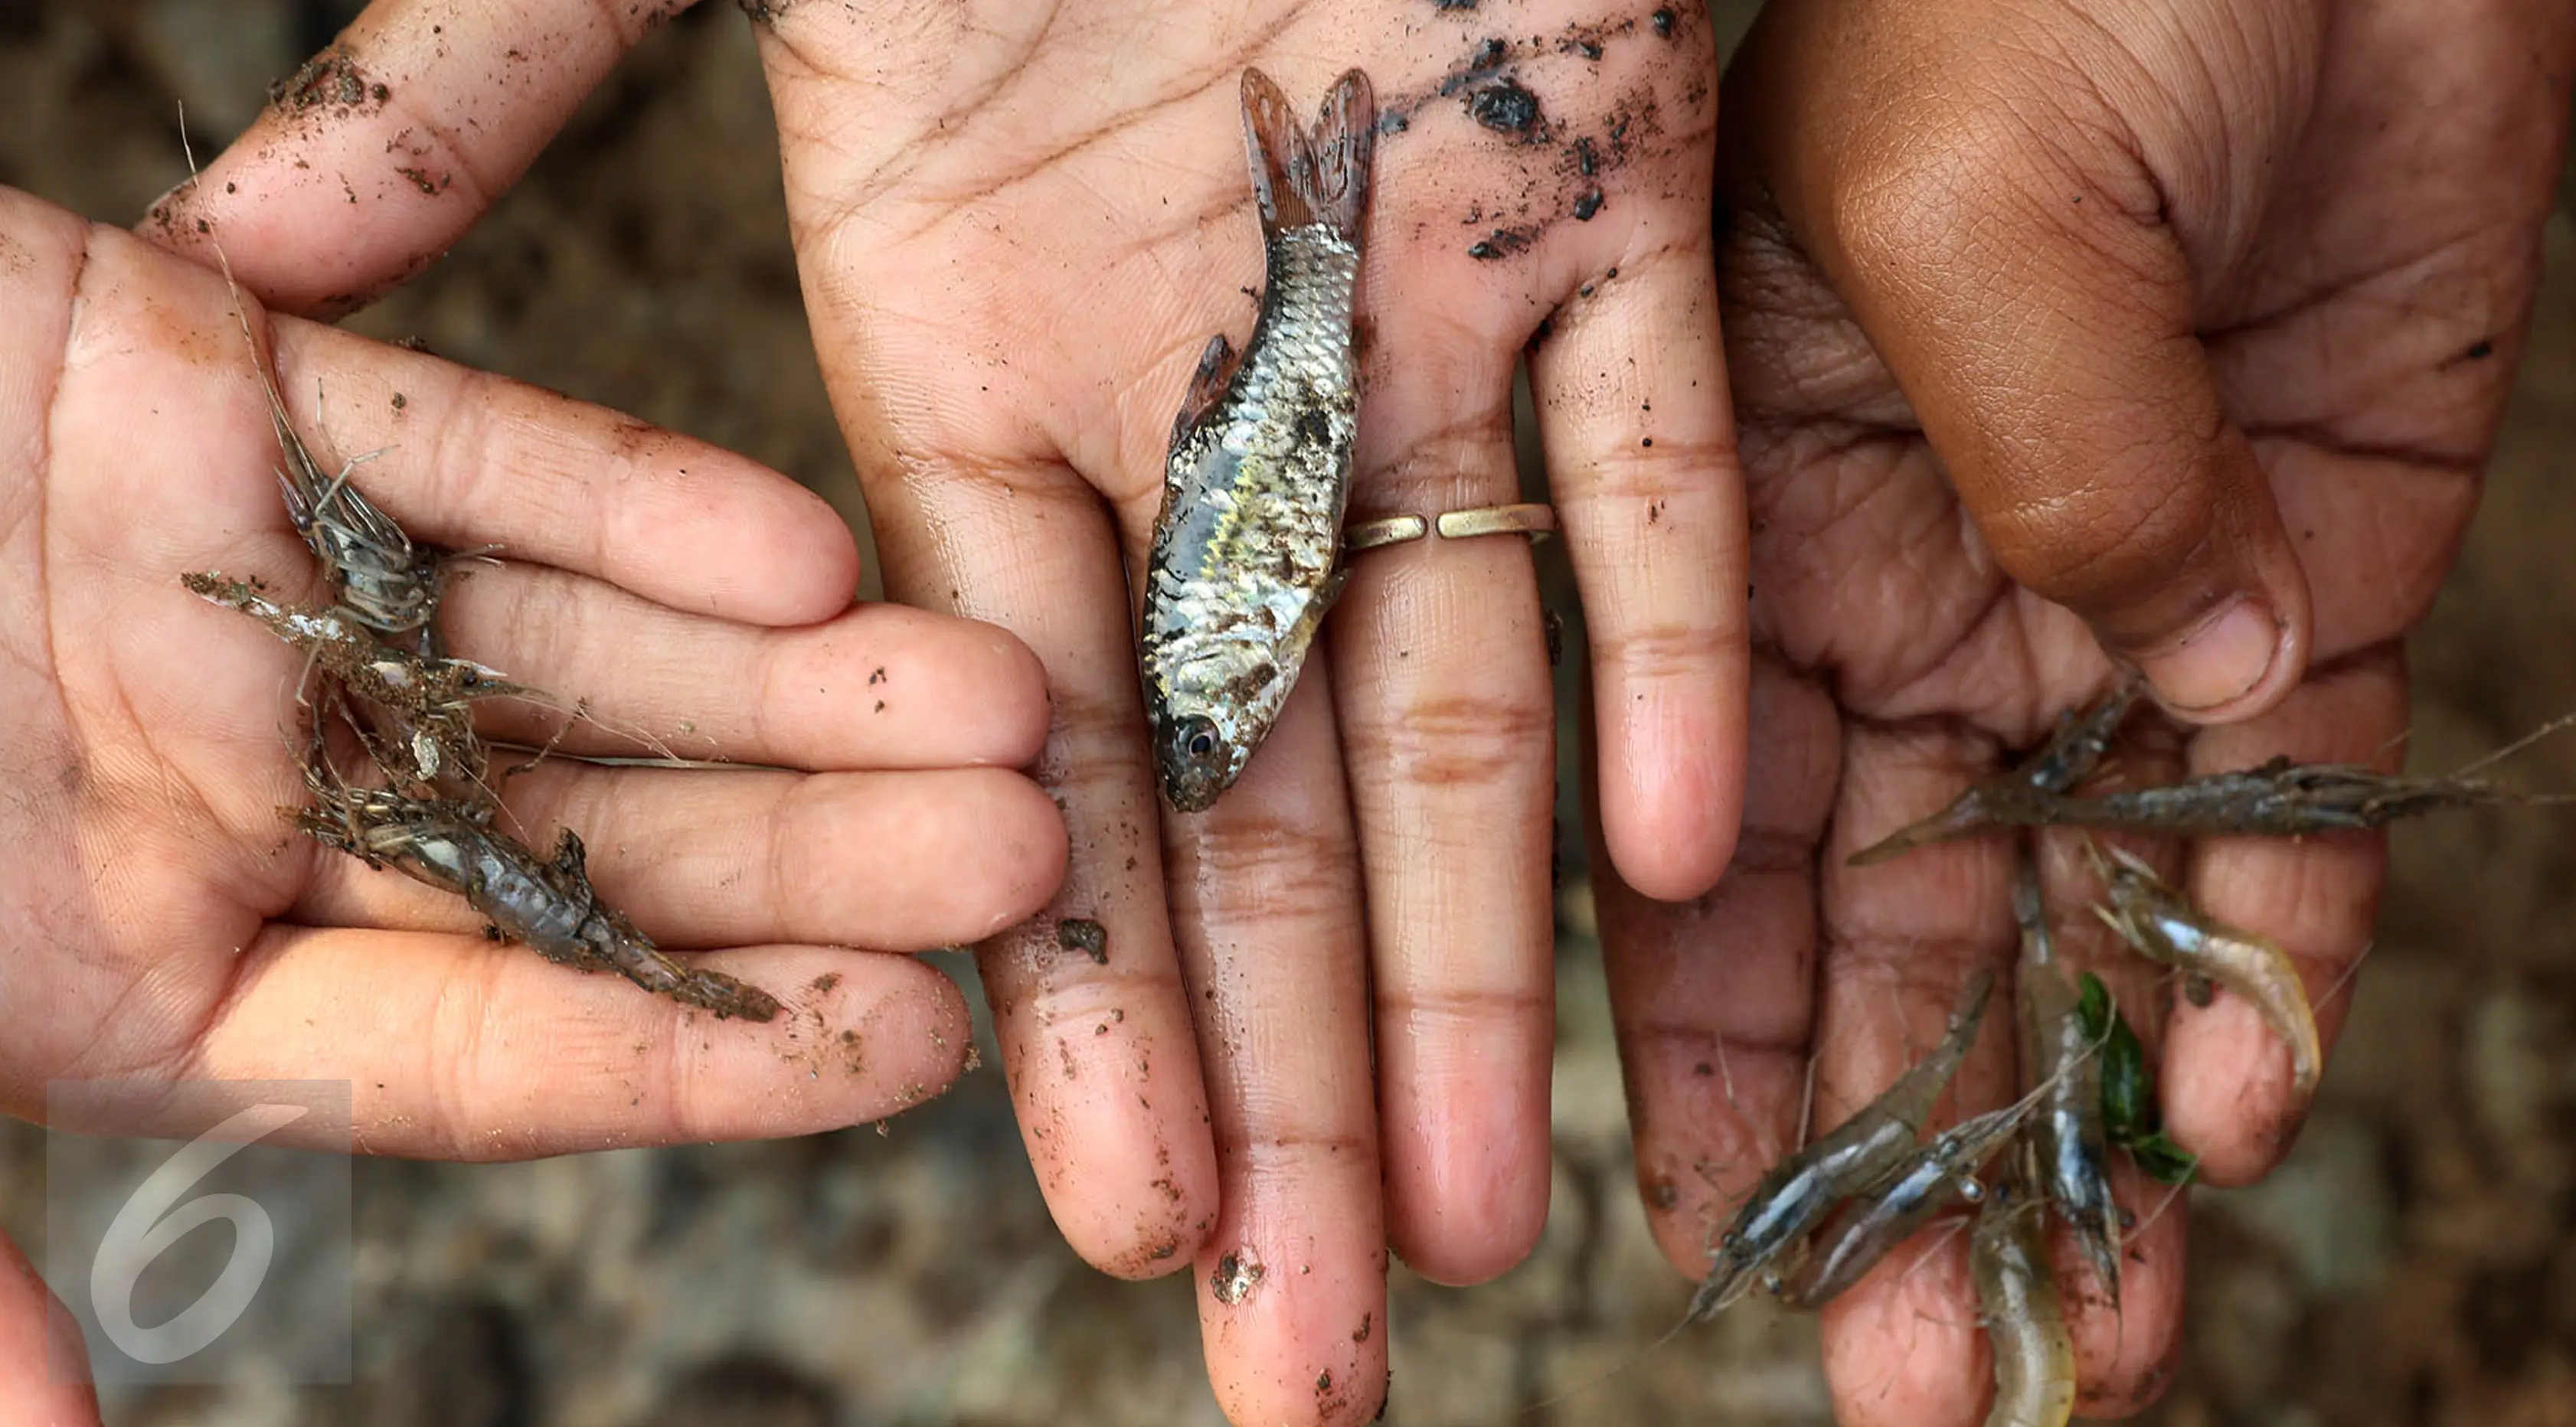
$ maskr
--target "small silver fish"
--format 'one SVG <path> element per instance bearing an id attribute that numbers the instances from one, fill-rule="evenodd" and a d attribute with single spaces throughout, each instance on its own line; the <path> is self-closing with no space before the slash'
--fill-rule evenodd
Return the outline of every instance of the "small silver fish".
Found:
<path id="1" fill-rule="evenodd" d="M 1359 69 L 1345 73 L 1326 97 L 1314 130 L 1301 129 L 1277 85 L 1255 68 L 1242 79 L 1242 106 L 1250 169 L 1265 241 L 1266 285 L 1253 334 L 1239 356 L 1220 333 L 1206 347 L 1174 427 L 1143 599 L 1139 658 L 1158 774 L 1166 800 L 1181 813 L 1204 812 L 1237 780 L 1276 720 L 1344 578 L 1338 562 L 1356 427 L 1358 375 L 1352 323 L 1377 118 L 1370 81 Z"/>

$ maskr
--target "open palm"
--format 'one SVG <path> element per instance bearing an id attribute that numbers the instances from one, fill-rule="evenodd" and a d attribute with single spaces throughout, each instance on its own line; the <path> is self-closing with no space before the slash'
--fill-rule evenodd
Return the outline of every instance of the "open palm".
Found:
<path id="1" fill-rule="evenodd" d="M 1742 754 L 1744 548 L 1706 220 L 1715 113 L 1711 36 L 1700 6 L 1590 0 L 1492 0 L 1473 8 L 1285 0 L 1220 9 L 1129 1 L 939 4 L 752 5 L 779 123 L 800 264 L 827 382 L 862 473 L 891 592 L 1011 628 L 1045 661 L 1055 716 L 1037 769 L 1066 812 L 1072 868 L 1049 914 L 985 947 L 982 966 L 1031 1153 L 1060 1226 L 1091 1262 L 1136 1277 L 1196 1266 L 1218 1392 L 1238 1420 L 1365 1420 L 1382 1395 L 1385 1245 L 1436 1280 L 1489 1278 L 1527 1252 L 1546 1212 L 1551 970 L 1549 673 L 1530 557 L 1517 540 L 1435 540 L 1366 553 L 1282 722 L 1226 801 L 1198 819 L 1166 819 L 1150 776 L 1128 587 L 1156 514 L 1165 439 L 1209 336 L 1247 337 L 1262 266 L 1236 98 L 1244 67 L 1264 68 L 1308 114 L 1342 69 L 1367 69 L 1383 113 L 1362 283 L 1363 385 L 1353 518 L 1437 514 L 1514 500 L 1509 393 L 1526 348 L 1565 535 L 1591 615 L 1609 845 L 1638 886 L 1686 897 L 1712 883 L 1731 849 Z M 334 48 L 353 102 L 273 109 L 171 214 L 220 216 L 246 283 L 288 310 L 338 313 L 417 268 L 520 174 L 575 101 L 665 8 L 377 3 Z"/>
<path id="2" fill-rule="evenodd" d="M 1171 1248 L 1197 1246 L 1210 1359 L 1236 1421 L 1365 1418 L 1383 1374 L 1381 1244 L 1436 1280 L 1485 1279 L 1525 1253 L 1545 1215 L 1552 922 L 1546 875 L 1554 761 L 1545 649 L 1530 558 L 1516 541 L 1439 541 L 1361 554 L 1318 663 L 1242 784 L 1206 816 L 1157 818 L 1133 667 L 1129 590 L 1162 496 L 1162 451 L 1192 365 L 1212 332 L 1245 339 L 1262 275 L 1235 97 L 1244 66 L 1260 64 L 1309 112 L 1342 67 L 1368 69 L 1383 113 L 1362 290 L 1363 381 L 1353 518 L 1424 515 L 1515 500 L 1509 387 L 1525 345 L 1565 530 L 1596 628 L 1613 851 L 1648 886 L 1695 893 L 1713 877 L 1732 829 L 1740 527 L 1724 418 L 1703 209 L 1714 112 L 1706 21 L 1695 9 L 1574 0 L 1441 12 L 1350 4 L 1263 4 L 1237 16 L 1176 6 L 985 7 L 992 27 L 910 55 L 858 86 L 835 60 L 866 37 L 828 15 L 785 14 L 765 36 L 816 330 L 882 533 L 891 587 L 1011 626 L 1047 659 L 1059 704 L 1044 774 L 1062 791 L 1077 853 L 1062 911 L 1104 921 L 1113 951 L 1104 967 L 1062 957 L 1044 925 L 987 955 L 1028 1139 L 1061 1223 L 1094 1261 L 1132 1272 Z M 1179 1166 L 1168 1219 L 1135 1213 Z"/>
<path id="3" fill-rule="evenodd" d="M 1754 532 L 1756 668 L 1746 826 L 1735 868 L 1708 899 L 1670 907 L 1612 888 L 1602 911 L 1633 1090 L 1641 1179 L 1667 1252 L 1696 1276 L 1707 1230 L 1797 1130 L 1812 1049 L 1817 1126 L 1848 1116 L 1929 1045 L 1969 969 L 2011 960 L 2011 839 L 1977 838 L 1855 870 L 1847 855 L 1939 806 L 2107 685 L 2106 644 L 2157 672 L 2168 634 L 2232 598 L 2270 604 L 2286 651 L 2220 725 L 2124 747 L 2108 774 L 2135 782 L 2250 765 L 2272 755 L 2386 764 L 2407 712 L 2398 638 L 2424 614 L 2457 549 L 2521 345 L 2563 127 L 2569 22 L 2519 5 L 2203 6 L 2114 35 L 2067 7 L 1782 0 L 1769 11 L 1729 75 L 1731 232 L 1722 277 Z M 2053 834 L 2042 867 L 2055 921 L 2156 1045 L 2170 1129 L 2214 1184 L 2246 1183 L 2278 1161 L 2298 1127 L 2286 1055 L 2244 1002 L 2176 1007 L 2144 963 L 2110 946 L 2084 906 L 2100 894 L 2072 843 Z M 1845 1423 L 1972 1422 L 1987 1385 L 1961 1237 L 1928 1256 L 1907 1249 L 1827 1313 L 1827 1367 Z M 2211 914 L 2272 935 L 2295 955 L 2329 1032 L 2346 1002 L 2325 997 L 2368 943 L 2384 864 L 2375 836 L 2227 843 L 2161 849 Z M 2116 1315 L 2062 1242 L 2088 1416 L 2131 1412 L 2154 1398 L 2182 1299 L 2179 1207 L 2131 1242 Z M 2012 1098 L 2012 1037 L 1991 1027 L 1958 1083 L 1961 1113 Z M 2163 1206 L 2163 1191 L 2129 1175 L 2119 1197 L 2142 1220 Z M 1867 115 L 1824 112 L 1851 93 L 1875 96 Z"/>
<path id="4" fill-rule="evenodd" d="M 264 323 L 298 423 L 323 453 L 380 451 L 359 479 L 413 533 L 451 548 L 498 545 L 502 561 L 461 571 L 442 614 L 450 646 L 594 710 L 567 750 L 635 755 L 609 728 L 644 728 L 691 755 L 826 771 L 687 771 L 554 763 L 507 784 L 507 825 L 542 850 L 560 823 L 585 833 L 600 892 L 668 949 L 732 949 L 710 959 L 786 1003 L 771 1024 L 727 1023 L 485 939 L 463 902 L 299 837 L 279 809 L 305 802 L 297 756 L 299 656 L 253 622 L 183 591 L 183 571 L 259 577 L 290 599 L 320 596 L 311 557 L 285 521 L 267 409 L 231 299 L 215 274 L 15 193 L 0 190 L 0 278 L 9 312 L 0 429 L 0 700 L 12 713 L 0 746 L 0 927 L 0 1111 L 42 1120 L 49 1081 L 178 1077 L 350 1081 L 360 1149 L 400 1155 L 498 1159 L 605 1146 L 808 1132 L 886 1116 L 951 1080 L 968 1045 L 964 1004 L 936 971 L 908 959 L 832 948 L 920 951 L 1017 921 L 1052 893 L 1064 853 L 1053 809 L 1019 774 L 1044 726 L 1035 662 L 999 630 L 889 606 L 852 608 L 853 544 L 829 508 L 775 473 L 627 418 L 303 322 Z M 540 742 L 560 719 L 506 706 L 486 719 L 487 735 Z"/>

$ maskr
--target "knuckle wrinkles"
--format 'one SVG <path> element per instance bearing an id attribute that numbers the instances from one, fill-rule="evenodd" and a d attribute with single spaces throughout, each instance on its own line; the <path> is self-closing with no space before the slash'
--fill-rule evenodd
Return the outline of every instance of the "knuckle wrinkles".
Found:
<path id="1" fill-rule="evenodd" d="M 815 877 L 818 850 L 830 844 L 811 837 L 807 826 L 812 799 L 805 791 L 813 784 L 801 781 L 762 823 L 765 845 L 758 863 L 762 904 L 788 909 L 787 923 L 791 935 L 805 936 L 822 929 L 819 924 L 827 913 L 812 896 L 788 896 L 789 889 L 834 885 L 830 879 Z"/>
<path id="2" fill-rule="evenodd" d="M 1813 870 L 1818 843 L 1812 832 L 1802 833 L 1791 828 L 1758 826 L 1749 821 L 1740 830 L 1736 850 L 1727 875 L 1727 883 L 1754 876 L 1804 876 Z"/>
<path id="3" fill-rule="evenodd" d="M 1560 496 L 1560 504 L 1586 508 L 1614 499 L 1665 499 L 1706 484 L 1705 475 L 1684 485 L 1676 480 L 1676 467 L 1703 467 L 1712 475 L 1738 470 L 1738 451 L 1734 441 L 1709 438 L 1676 438 L 1655 434 L 1652 448 L 1637 446 L 1636 432 L 1653 430 L 1627 411 L 1597 413 L 1605 419 L 1589 433 L 1593 449 L 1582 473 L 1584 491 L 1570 500 Z"/>
<path id="4" fill-rule="evenodd" d="M 1716 665 L 1720 648 L 1719 632 L 1713 628 L 1663 620 L 1634 626 L 1606 625 L 1590 632 L 1596 657 L 1604 656 L 1632 669 L 1651 672 L 1659 677 L 1700 674 Z"/>
<path id="5" fill-rule="evenodd" d="M 1854 977 L 1896 989 L 1900 995 L 1946 1006 L 1956 999 L 1962 981 L 1976 968 L 1992 964 L 2000 955 L 2002 944 L 1964 936 L 1920 935 L 1829 927 L 1825 937 L 1826 960 Z"/>
<path id="6" fill-rule="evenodd" d="M 1364 733 L 1354 728 L 1353 741 L 1372 762 L 1383 766 L 1396 784 L 1420 786 L 1489 786 L 1529 776 L 1553 776 L 1546 759 L 1533 753 L 1549 743 L 1553 710 L 1542 694 L 1530 696 L 1469 695 L 1419 701 L 1402 708 L 1399 716 Z"/>
<path id="7" fill-rule="evenodd" d="M 1140 1036 L 1150 1027 L 1151 1017 L 1134 1008 L 1176 1003 L 1187 995 L 1175 964 L 1166 959 L 1160 967 L 1095 963 L 1082 953 L 1061 951 L 1050 934 L 1013 949 L 1022 954 L 979 958 L 979 973 L 1006 990 L 1007 1024 L 1044 1028 L 1058 1024 L 1089 1025 L 1114 1012 L 1125 1013 L 1126 1020 L 1112 1020 L 1112 1035 Z"/>
<path id="8" fill-rule="evenodd" d="M 1106 697 L 1059 684 L 1054 687 L 1049 737 L 1037 771 L 1041 782 L 1050 787 L 1074 782 L 1083 776 L 1108 772 L 1122 777 L 1131 775 L 1143 752 L 1134 708 L 1123 698 Z"/>
<path id="9" fill-rule="evenodd" d="M 1267 821 L 1210 831 L 1184 856 L 1197 864 L 1192 880 L 1204 889 L 1202 910 L 1212 924 L 1235 919 L 1254 920 L 1329 910 L 1352 897 L 1351 847 L 1346 838 Z"/>
<path id="10" fill-rule="evenodd" d="M 1648 1016 L 1618 1021 L 1621 1039 L 1628 1044 L 1687 1051 L 1695 1062 L 1722 1049 L 1730 1057 L 1744 1052 L 1760 1055 L 1801 1055 L 1807 1050 L 1806 1037 L 1800 1033 L 1725 1033 L 1702 1021 Z"/>
<path id="11" fill-rule="evenodd" d="M 1525 989 L 1446 986 L 1392 987 L 1381 985 L 1377 997 L 1381 1021 L 1390 1012 L 1417 1021 L 1423 1017 L 1450 1024 L 1425 1028 L 1417 1024 L 1408 1029 L 1416 1040 L 1424 1030 L 1477 1030 L 1498 1023 L 1504 1028 L 1526 1025 L 1552 1004 L 1552 996 Z"/>
<path id="12" fill-rule="evenodd" d="M 1449 422 L 1424 433 L 1354 484 L 1354 519 L 1406 513 L 1431 514 L 1509 499 L 1515 467 L 1509 438 L 1509 412 L 1482 403 Z"/>
<path id="13" fill-rule="evenodd" d="M 1240 1153 L 1253 1174 L 1300 1175 L 1317 1159 L 1346 1160 L 1355 1163 L 1374 1158 L 1377 1144 L 1368 1136 L 1302 1127 L 1294 1124 L 1262 1124 L 1258 1112 L 1241 1136 L 1218 1135 L 1219 1154 Z"/>

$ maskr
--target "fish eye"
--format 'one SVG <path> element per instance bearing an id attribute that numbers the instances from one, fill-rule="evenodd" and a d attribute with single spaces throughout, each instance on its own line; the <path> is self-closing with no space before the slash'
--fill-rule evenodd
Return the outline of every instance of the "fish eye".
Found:
<path id="1" fill-rule="evenodd" d="M 1964 1203 L 1971 1205 L 1981 1204 L 1986 1198 L 1987 1191 L 1981 1182 L 1972 1177 L 1963 1177 L 1958 1181 L 1957 1192 Z"/>
<path id="2" fill-rule="evenodd" d="M 1217 752 L 1222 741 L 1214 721 L 1202 715 L 1194 715 L 1182 721 L 1178 729 L 1177 745 L 1184 754 L 1194 760 L 1208 759 Z"/>

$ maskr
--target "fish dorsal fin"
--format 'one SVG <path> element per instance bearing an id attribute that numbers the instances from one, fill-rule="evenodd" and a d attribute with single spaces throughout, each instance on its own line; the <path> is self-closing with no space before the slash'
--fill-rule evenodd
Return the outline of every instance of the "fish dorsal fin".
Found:
<path id="1" fill-rule="evenodd" d="M 1225 334 L 1219 333 L 1210 338 L 1200 357 L 1181 407 L 1175 420 L 1167 450 L 1177 451 L 1189 433 L 1222 398 L 1238 366 L 1236 354 Z"/>
<path id="2" fill-rule="evenodd" d="M 1242 80 L 1242 104 L 1249 164 L 1266 239 L 1302 227 L 1324 225 L 1354 245 L 1358 242 L 1370 184 L 1376 117 L 1372 85 L 1363 70 L 1347 71 L 1325 98 L 1314 130 L 1300 127 L 1282 91 L 1259 69 L 1247 68 Z"/>

